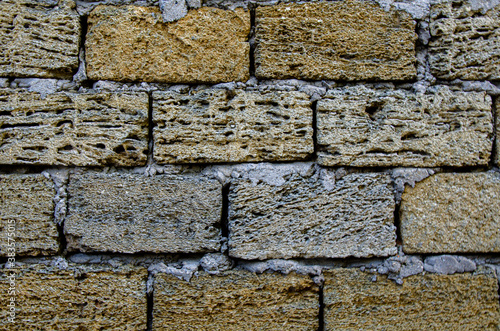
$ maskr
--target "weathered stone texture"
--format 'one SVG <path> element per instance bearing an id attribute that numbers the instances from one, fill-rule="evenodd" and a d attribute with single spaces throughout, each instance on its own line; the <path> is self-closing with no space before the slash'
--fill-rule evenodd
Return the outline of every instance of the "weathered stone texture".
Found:
<path id="1" fill-rule="evenodd" d="M 222 207 L 222 195 L 220 183 L 215 180 L 198 177 L 164 175 L 151 177 L 131 174 L 108 174 L 88 173 L 71 176 L 68 189 L 69 197 L 69 209 L 64 229 L 68 242 L 68 249 L 87 252 L 104 251 L 127 253 L 146 252 L 181 252 L 185 253 L 219 251 L 221 237 L 219 225 Z"/>
<path id="2" fill-rule="evenodd" d="M 441 85 L 435 92 L 428 94 L 417 94 L 403 90 L 376 90 L 359 86 L 332 90 L 317 104 L 318 148 L 318 162 L 323 165 L 332 166 L 414 166 L 418 167 L 487 165 L 491 157 L 493 129 L 491 109 L 491 97 L 482 92 L 455 92 Z"/>
<path id="3" fill-rule="evenodd" d="M 391 180 L 389 175 L 381 173 L 363 174 L 350 174 L 336 180 L 335 174 L 323 169 L 320 178 L 310 170 L 306 173 L 294 173 L 284 174 L 282 182 L 268 182 L 263 178 L 235 180 L 231 185 L 229 196 L 229 256 L 245 259 L 291 258 L 331 258 L 381 256 L 396 254 L 393 218 L 395 205 Z M 277 176 L 280 171 L 271 169 L 270 177 Z"/>
<path id="4" fill-rule="evenodd" d="M 500 79 L 500 29 L 500 3 L 486 11 L 487 3 L 495 3 L 486 1 L 452 0 L 454 1 L 444 1 L 431 6 L 430 25 L 430 33 L 432 38 L 429 44 L 429 60 L 431 71 L 436 77 L 446 79 L 454 79 L 458 78 L 469 80 Z"/>
<path id="5" fill-rule="evenodd" d="M 318 288 L 308 276 L 299 276 L 294 274 L 284 275 L 273 273 L 256 274 L 244 271 L 228 271 L 216 277 L 201 271 L 198 277 L 193 277 L 189 283 L 174 276 L 165 274 L 157 274 L 155 281 L 155 290 L 153 310 L 153 329 L 158 330 L 280 330 L 284 328 L 288 330 L 318 330 L 319 301 Z"/>
<path id="6" fill-rule="evenodd" d="M 8 309 L 0 309 L 0 317 L 4 322 L 0 326 L 0 330 L 146 330 L 147 316 L 146 282 L 147 276 L 147 269 L 127 266 L 116 269 L 94 266 L 88 266 L 70 264 L 68 269 L 61 270 L 57 267 L 41 265 L 26 265 L 16 270 L 16 314 L 15 323 L 7 322 Z M 6 305 L 10 298 L 8 294 L 9 280 L 5 277 L 11 274 L 9 269 L 3 269 L 0 273 L 0 298 Z"/>
<path id="7" fill-rule="evenodd" d="M 219 89 L 209 89 L 191 94 L 182 94 L 175 92 L 153 92 L 154 148 L 154 158 L 159 163 L 228 162 L 302 160 L 314 152 L 311 102 L 306 94 L 299 92 L 249 92 L 241 90 L 231 91 Z"/>
<path id="8" fill-rule="evenodd" d="M 249 77 L 249 45 L 247 41 L 250 30 L 250 13 L 240 8 L 233 11 L 228 11 L 206 7 L 189 11 L 185 17 L 176 22 L 164 23 L 159 9 L 155 7 L 121 6 L 99 6 L 90 13 L 88 21 L 89 26 L 86 44 L 87 73 L 90 79 L 101 80 L 163 82 L 184 82 L 188 83 L 203 82 L 246 81 Z"/>
<path id="9" fill-rule="evenodd" d="M 401 204 L 401 233 L 405 252 L 412 253 L 440 253 L 463 252 L 500 252 L 500 174 L 495 172 L 486 173 L 443 173 L 432 176 L 416 184 L 414 188 L 406 187 Z"/>
<path id="10" fill-rule="evenodd" d="M 431 274 L 412 276 L 404 279 L 403 285 L 399 285 L 383 276 L 378 276 L 378 281 L 372 281 L 373 275 L 354 269 L 337 269 L 325 272 L 324 300 L 325 306 L 325 330 L 489 330 L 499 330 L 500 312 L 497 280 L 493 272 L 488 269 L 472 274 L 439 275 Z"/>
<path id="11" fill-rule="evenodd" d="M 48 255 L 57 253 L 59 249 L 58 234 L 57 226 L 54 221 L 54 206 L 53 199 L 55 195 L 55 190 L 51 179 L 47 179 L 42 175 L 0 175 L 0 256 L 5 256 L 9 253 L 8 246 L 9 243 L 15 242 L 15 256 L 30 255 Z M 14 236 L 9 235 L 14 231 Z M 8 237 L 14 240 L 9 241 Z"/>
<path id="12" fill-rule="evenodd" d="M 61 165 L 91 166 L 102 165 L 132 166 L 145 164 L 147 160 L 148 128 L 148 96 L 144 93 L 57 93 L 44 96 L 20 90 L 2 89 L 0 93 L 0 164 Z"/>
<path id="13" fill-rule="evenodd" d="M 284 4 L 256 8 L 256 46 L 255 53 L 256 73 L 258 77 L 279 79 L 286 78 L 354 80 L 374 79 L 385 80 L 403 80 L 412 79 L 416 77 L 415 60 L 415 23 L 407 13 L 396 11 L 386 12 L 376 4 L 367 1 L 348 0 L 342 1 L 299 4 Z"/>
<path id="14" fill-rule="evenodd" d="M 68 78 L 72 76 L 78 67 L 79 42 L 81 30 L 79 17 L 74 8 L 74 1 L 61 1 L 59 7 L 55 7 L 41 1 L 29 0 L 2 0 L 0 6 L 0 76 L 24 76 Z"/>

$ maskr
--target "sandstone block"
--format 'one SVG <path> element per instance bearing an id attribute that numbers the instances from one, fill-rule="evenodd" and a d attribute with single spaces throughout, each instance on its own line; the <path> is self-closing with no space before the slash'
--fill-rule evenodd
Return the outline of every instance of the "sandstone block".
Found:
<path id="1" fill-rule="evenodd" d="M 493 128 L 491 109 L 491 97 L 482 92 L 455 92 L 444 86 L 438 87 L 435 92 L 427 94 L 417 94 L 403 90 L 377 90 L 360 86 L 332 90 L 317 104 L 318 148 L 318 162 L 323 165 L 332 166 L 412 166 L 419 167 L 487 165 L 491 157 Z"/>
<path id="2" fill-rule="evenodd" d="M 132 166 L 145 164 L 147 160 L 148 128 L 148 96 L 144 93 L 57 93 L 44 96 L 20 90 L 0 89 L 0 164 L 59 165 L 93 166 L 100 165 Z"/>
<path id="3" fill-rule="evenodd" d="M 29 174 L 31 175 L 0 175 L 0 256 L 6 256 L 13 251 L 9 249 L 9 243 L 15 242 L 15 256 L 30 255 L 48 255 L 57 253 L 59 249 L 58 232 L 54 217 L 54 206 L 53 199 L 56 193 L 51 179 L 47 179 L 42 175 Z"/>
<path id="4" fill-rule="evenodd" d="M 274 6 L 256 7 L 255 52 L 256 76 L 264 78 L 298 78 L 316 80 L 324 79 L 345 80 L 363 80 L 368 79 L 391 80 L 406 80 L 416 78 L 415 60 L 415 23 L 407 13 L 394 10 L 387 12 L 373 2 L 354 0 L 298 4 L 287 3 Z"/>
<path id="5" fill-rule="evenodd" d="M 188 253 L 216 251 L 220 249 L 220 222 L 222 206 L 222 195 L 221 186 L 218 181 L 199 177 L 187 177 L 166 175 L 150 177 L 131 174 L 97 174 L 71 175 L 68 189 L 69 197 L 69 207 L 64 229 L 68 242 L 68 249 L 86 252 L 104 251 L 125 253 L 148 252 Z"/>
<path id="6" fill-rule="evenodd" d="M 284 328 L 292 330 L 318 330 L 319 301 L 318 288 L 308 276 L 300 276 L 293 274 L 286 275 L 266 273 L 258 275 L 245 271 L 239 271 L 229 271 L 217 276 L 201 272 L 198 277 L 193 277 L 189 283 L 174 276 L 165 274 L 157 274 L 155 280 L 155 289 L 153 315 L 153 329 L 158 330 L 280 330 Z"/>
<path id="7" fill-rule="evenodd" d="M 175 22 L 164 23 L 159 9 L 155 7 L 123 6 L 99 6 L 89 14 L 88 22 L 89 26 L 86 42 L 86 53 L 87 73 L 90 79 L 99 80 L 163 82 L 175 83 L 184 82 L 188 83 L 205 82 L 246 81 L 249 77 L 249 44 L 247 40 L 250 30 L 250 13 L 240 8 L 233 11 L 228 11 L 206 7 L 189 11 L 185 17 Z"/>
<path id="8" fill-rule="evenodd" d="M 174 92 L 157 92 L 153 93 L 154 147 L 154 156 L 157 163 L 236 162 L 274 160 L 272 161 L 302 160 L 314 152 L 311 102 L 306 94 L 298 92 L 252 92 L 240 90 L 233 92 L 220 89 L 208 89 L 192 94 L 182 94 Z"/>
<path id="9" fill-rule="evenodd" d="M 325 308 L 325 330 L 474 330 L 495 330 L 499 329 L 500 313 L 498 290 L 498 284 L 493 272 L 487 268 L 473 274 L 438 275 L 432 274 L 410 276 L 404 279 L 403 285 L 399 285 L 383 276 L 378 276 L 378 281 L 372 281 L 373 275 L 354 269 L 337 269 L 325 272 L 324 298 Z"/>
<path id="10" fill-rule="evenodd" d="M 405 191 L 402 196 L 401 209 L 401 231 L 404 251 L 410 253 L 441 253 L 464 252 L 500 252 L 500 174 L 492 171 L 487 173 L 443 173 L 432 176 L 416 184 L 414 188 L 406 187 Z"/>
<path id="11" fill-rule="evenodd" d="M 498 45 L 500 41 L 500 6 L 497 2 L 485 1 L 454 0 L 452 1 L 441 1 L 431 6 L 430 23 L 430 33 L 432 38 L 429 44 L 429 61 L 432 73 L 439 78 L 448 79 L 483 80 L 487 79 L 494 80 L 500 79 L 500 49 Z"/>
<path id="12" fill-rule="evenodd" d="M 69 78 L 76 72 L 78 65 L 79 44 L 81 29 L 79 16 L 74 9 L 75 5 L 73 1 L 60 0 L 60 5 L 56 7 L 43 1 L 27 0 L 5 0 L 0 2 L 0 76 L 20 76 Z"/>
<path id="13" fill-rule="evenodd" d="M 42 265 L 27 265 L 15 270 L 16 294 L 16 315 L 14 323 L 9 323 L 7 319 L 8 309 L 0 309 L 0 317 L 5 322 L 0 325 L 0 330 L 34 330 L 42 328 L 46 330 L 145 330 L 147 321 L 147 306 L 146 291 L 147 269 L 127 266 L 114 269 L 98 266 L 70 264 L 68 268 L 62 270 L 57 267 Z M 10 298 L 8 294 L 9 282 L 7 277 L 12 272 L 8 269 L 3 269 L 0 273 L 0 299 L 7 304 Z"/>
<path id="14" fill-rule="evenodd" d="M 393 217 L 395 205 L 391 179 L 385 173 L 357 174 L 350 174 L 335 180 L 336 174 L 326 169 L 320 170 L 304 169 L 287 173 L 279 169 L 270 169 L 269 178 L 262 177 L 263 169 L 257 178 L 240 178 L 231 184 L 229 196 L 229 255 L 236 258 L 249 259 L 292 258 L 331 258 L 381 256 L 395 254 L 395 229 Z"/>

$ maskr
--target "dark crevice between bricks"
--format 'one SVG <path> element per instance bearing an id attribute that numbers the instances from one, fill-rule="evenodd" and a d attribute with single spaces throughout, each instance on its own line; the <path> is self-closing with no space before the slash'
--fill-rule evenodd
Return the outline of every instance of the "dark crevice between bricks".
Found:
<path id="1" fill-rule="evenodd" d="M 57 225 L 58 234 L 59 240 L 59 246 L 60 244 L 59 253 L 65 258 L 68 252 L 67 249 L 67 240 L 64 233 L 64 220 L 62 223 Z"/>
<path id="2" fill-rule="evenodd" d="M 401 221 L 400 208 L 401 204 L 400 202 L 396 204 L 394 212 L 394 224 L 396 228 L 396 244 L 399 245 L 397 246 L 402 245 L 401 226 Z"/>
<path id="3" fill-rule="evenodd" d="M 153 129 L 154 125 L 153 118 L 153 99 L 152 92 L 149 92 L 148 95 L 148 164 L 151 164 L 153 161 L 153 150 L 154 146 L 153 135 Z"/>
<path id="4" fill-rule="evenodd" d="M 255 61 L 254 57 L 255 45 L 255 11 L 256 5 L 254 4 L 250 4 L 250 9 L 249 7 L 250 13 L 251 27 L 249 36 L 248 37 L 249 42 L 250 46 L 249 55 L 249 68 L 250 76 L 255 76 Z"/>
<path id="5" fill-rule="evenodd" d="M 81 30 L 80 49 L 80 53 L 83 49 L 84 55 L 86 51 L 85 48 L 86 38 L 88 31 L 88 16 L 83 14 L 80 18 Z M 95 82 L 91 81 L 87 79 L 87 80 L 81 82 L 81 86 L 85 88 L 92 88 Z M 84 60 L 85 72 L 87 72 L 86 68 L 86 64 Z"/>
<path id="6" fill-rule="evenodd" d="M 497 131 L 496 133 L 497 124 L 499 120 L 496 116 L 497 111 L 496 106 L 496 104 L 497 98 L 492 98 L 492 120 L 493 128 L 492 133 L 493 135 L 492 150 L 490 162 L 490 167 L 495 167 L 495 160 L 497 156 L 496 153 L 496 146 L 500 143 L 497 139 Z"/>
<path id="7" fill-rule="evenodd" d="M 324 311 L 325 307 L 324 302 L 324 285 L 321 285 L 319 289 L 319 303 L 318 320 L 319 325 L 318 326 L 318 331 L 324 331 Z"/>
<path id="8" fill-rule="evenodd" d="M 229 234 L 228 222 L 229 206 L 229 198 L 230 184 L 228 183 L 222 187 L 222 207 L 220 224 L 221 232 L 221 236 L 227 238 L 228 238 Z"/>
<path id="9" fill-rule="evenodd" d="M 311 106 L 312 112 L 312 124 L 313 134 L 312 138 L 313 142 L 313 148 L 314 148 L 311 161 L 316 161 L 318 152 L 319 150 L 317 139 L 317 134 L 318 130 L 317 125 L 317 101 L 313 101 Z"/>
<path id="10" fill-rule="evenodd" d="M 146 330 L 148 331 L 152 331 L 153 329 L 153 315 L 154 295 L 154 289 L 148 289 L 146 296 L 147 296 L 147 326 Z M 148 283 L 149 281 L 150 280 L 154 280 L 154 276 L 149 272 L 148 273 Z M 154 281 L 148 285 L 150 286 L 154 286 Z"/>

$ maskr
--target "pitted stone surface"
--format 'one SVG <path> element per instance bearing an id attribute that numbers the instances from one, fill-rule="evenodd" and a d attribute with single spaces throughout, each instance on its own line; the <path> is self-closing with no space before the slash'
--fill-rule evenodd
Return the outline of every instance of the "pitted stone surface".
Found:
<path id="1" fill-rule="evenodd" d="M 439 78 L 452 80 L 458 78 L 468 80 L 496 80 L 500 79 L 500 32 L 500 4 L 490 8 L 475 5 L 475 3 L 495 3 L 491 1 L 458 0 L 442 1 L 431 6 L 430 23 L 430 31 L 432 39 L 429 43 L 429 61 L 432 73 Z"/>
<path id="2" fill-rule="evenodd" d="M 324 271 L 325 279 L 324 291 L 325 315 L 325 330 L 469 330 L 474 329 L 499 330 L 500 312 L 497 280 L 491 269 L 483 269 L 479 272 L 472 274 L 440 275 L 431 274 L 411 276 L 405 279 L 402 285 L 398 285 L 382 276 L 377 276 L 377 281 L 373 281 L 373 276 L 358 269 L 337 269 L 330 271 Z"/>
<path id="3" fill-rule="evenodd" d="M 378 5 L 367 1 L 348 0 L 342 1 L 298 4 L 282 4 L 274 6 L 257 7 L 256 12 L 255 53 L 256 77 L 280 79 L 287 78 L 298 78 L 316 80 L 324 79 L 349 80 L 377 79 L 382 80 L 408 80 L 416 77 L 415 58 L 415 23 L 407 13 L 402 11 L 385 11 Z"/>
<path id="4" fill-rule="evenodd" d="M 387 89 L 377 90 L 361 86 L 333 89 L 317 104 L 318 147 L 319 145 L 318 162 L 323 165 L 332 166 L 412 166 L 419 167 L 487 165 L 490 159 L 492 149 L 493 121 L 491 111 L 491 97 L 482 92 L 455 92 L 444 86 L 437 87 L 435 91 L 428 94 L 416 94 L 408 91 Z"/>
<path id="5" fill-rule="evenodd" d="M 27 0 L 2 0 L 0 6 L 0 76 L 70 78 L 76 71 L 78 67 L 79 42 L 81 29 L 79 16 L 74 9 L 75 5 L 73 1 L 62 0 L 57 7 L 52 4 L 43 1 Z"/>
<path id="6" fill-rule="evenodd" d="M 263 180 L 254 180 L 244 178 L 232 181 L 229 196 L 229 255 L 236 258 L 249 259 L 292 258 L 341 258 L 351 256 L 360 257 L 392 255 L 396 253 L 395 241 L 394 212 L 395 205 L 392 184 L 390 176 L 382 173 L 360 174 L 350 174 L 335 180 L 335 174 L 323 169 L 321 178 L 316 174 L 309 173 L 303 175 L 293 172 L 284 177 L 284 183 L 270 183 Z"/>
<path id="7" fill-rule="evenodd" d="M 153 329 L 160 330 L 279 330 L 284 328 L 288 330 L 318 330 L 319 301 L 318 288 L 308 276 L 301 276 L 293 274 L 285 275 L 274 273 L 266 273 L 258 275 L 242 270 L 225 272 L 216 276 L 201 271 L 197 277 L 193 277 L 189 283 L 174 276 L 160 273 L 155 276 L 155 284 L 153 316 Z"/>
<path id="8" fill-rule="evenodd" d="M 442 253 L 465 252 L 500 252 L 500 174 L 492 171 L 487 173 L 444 173 L 434 175 L 416 184 L 414 188 L 406 187 L 401 204 L 401 233 L 404 251 L 408 253 Z"/>
<path id="9" fill-rule="evenodd" d="M 15 269 L 16 296 L 16 315 L 14 323 L 9 323 L 7 319 L 8 309 L 0 309 L 0 317 L 5 322 L 0 326 L 0 330 L 36 330 L 42 328 L 46 330 L 77 330 L 81 329 L 98 330 L 145 330 L 147 322 L 147 308 L 146 289 L 147 269 L 128 266 L 113 268 L 87 265 L 69 264 L 65 270 L 56 266 L 38 265 L 26 265 Z M 8 269 L 2 269 L 0 273 L 0 299 L 6 304 L 10 298 L 8 294 L 9 282 L 7 278 L 12 272 Z"/>
<path id="10" fill-rule="evenodd" d="M 148 125 L 148 96 L 144 93 L 57 93 L 44 96 L 38 93 L 31 93 L 21 90 L 1 89 L 0 94 L 0 164 L 59 165 L 93 166 L 102 165 L 132 166 L 145 164 L 147 159 Z"/>
<path id="11" fill-rule="evenodd" d="M 171 91 L 153 93 L 154 149 L 154 158 L 159 163 L 188 163 L 266 161 L 303 160 L 314 152 L 311 102 L 306 94 L 299 92 L 249 92 L 241 90 L 229 91 L 221 89 L 208 89 L 191 94 L 183 94 Z"/>
<path id="12" fill-rule="evenodd" d="M 69 209 L 64 229 L 68 242 L 68 249 L 73 251 L 78 250 L 85 252 L 107 251 L 125 253 L 149 252 L 178 253 L 212 252 L 219 250 L 221 237 L 219 226 L 222 206 L 222 195 L 221 186 L 218 181 L 199 177 L 159 175 L 153 177 L 131 174 L 108 174 L 88 173 L 71 176 L 68 189 L 69 199 Z"/>
<path id="13" fill-rule="evenodd" d="M 161 82 L 179 83 L 245 81 L 249 78 L 249 45 L 247 41 L 250 30 L 250 13 L 240 8 L 230 11 L 205 7 L 189 11 L 185 17 L 173 23 L 164 23 L 159 9 L 155 7 L 123 6 L 99 6 L 90 13 L 86 49 L 87 74 L 90 79 L 99 80 Z"/>
<path id="14" fill-rule="evenodd" d="M 15 256 L 32 255 L 45 255 L 56 254 L 59 249 L 58 231 L 54 218 L 54 204 L 53 199 L 56 194 L 52 180 L 38 174 L 28 175 L 0 175 L 0 256 L 6 256 L 13 251 L 8 249 L 8 243 L 15 243 Z"/>

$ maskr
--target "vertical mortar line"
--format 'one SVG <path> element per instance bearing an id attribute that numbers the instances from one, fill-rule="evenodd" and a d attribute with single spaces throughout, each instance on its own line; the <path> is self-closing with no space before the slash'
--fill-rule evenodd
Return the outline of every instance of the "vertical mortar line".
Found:
<path id="1" fill-rule="evenodd" d="M 318 147 L 317 134 L 318 130 L 317 125 L 317 105 L 318 101 L 313 101 L 311 105 L 312 113 L 312 121 L 313 135 L 312 140 L 313 138 L 313 149 L 314 147 L 313 154 L 313 158 L 316 159 L 318 155 Z"/>
<path id="2" fill-rule="evenodd" d="M 324 331 L 324 289 L 324 285 L 321 285 L 319 289 L 319 307 L 318 318 L 319 320 L 318 331 Z"/>
<path id="3" fill-rule="evenodd" d="M 146 331 L 152 331 L 153 329 L 153 315 L 154 295 L 154 276 L 149 270 L 148 272 L 147 287 L 152 286 L 153 287 L 151 290 L 147 288 L 146 290 L 147 304 L 147 326 Z M 150 285 L 150 280 L 152 280 L 152 281 Z"/>
<path id="4" fill-rule="evenodd" d="M 154 121 L 153 120 L 153 101 L 152 92 L 148 92 L 148 164 L 152 164 L 153 162 L 153 152 L 154 147 L 153 134 Z"/>
<path id="5" fill-rule="evenodd" d="M 255 76 L 255 61 L 254 57 L 255 45 L 255 28 L 256 30 L 255 21 L 255 11 L 256 5 L 252 4 L 251 3 L 249 8 L 250 12 L 250 21 L 251 25 L 250 29 L 250 33 L 248 37 L 249 42 L 250 46 L 249 55 L 249 68 L 250 76 Z"/>

